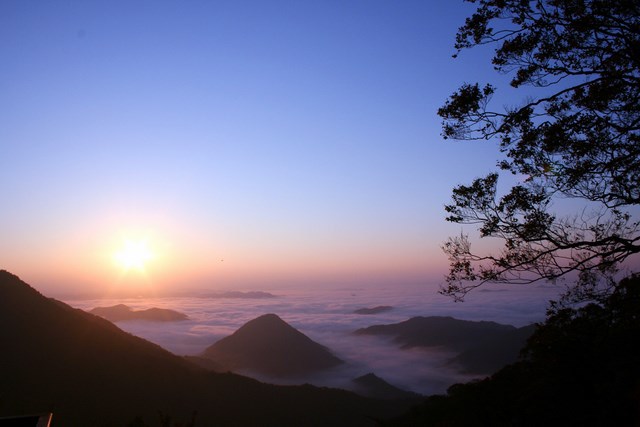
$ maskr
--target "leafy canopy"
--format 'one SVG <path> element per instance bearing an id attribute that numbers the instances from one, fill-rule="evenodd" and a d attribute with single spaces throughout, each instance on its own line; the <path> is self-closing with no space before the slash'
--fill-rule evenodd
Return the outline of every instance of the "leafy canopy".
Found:
<path id="1" fill-rule="evenodd" d="M 579 308 L 565 308 L 550 312 L 544 324 L 539 325 L 524 347 L 519 361 L 503 368 L 490 377 L 479 381 L 452 385 L 445 396 L 435 395 L 428 397 L 424 403 L 388 425 L 400 426 L 640 426 L 640 413 L 638 409 L 638 391 L 640 387 L 640 366 L 637 362 L 637 350 L 640 345 L 640 276 L 633 275 L 620 281 L 609 297 L 598 302 L 584 305 Z"/>
<path id="2" fill-rule="evenodd" d="M 640 252 L 639 212 L 640 196 L 640 3 L 636 0 L 465 0 L 478 5 L 476 11 L 458 31 L 455 46 L 458 51 L 480 45 L 496 46 L 492 62 L 496 71 L 510 74 L 513 88 L 527 87 L 527 99 L 517 108 L 491 109 L 491 98 L 497 89 L 493 85 L 463 84 L 437 112 L 443 119 L 443 137 L 464 140 L 497 139 L 505 159 L 498 163 L 499 168 L 522 178 L 506 195 L 496 194 L 499 174 L 495 172 L 454 189 L 452 204 L 446 206 L 449 222 L 479 225 L 481 237 L 498 237 L 505 244 L 498 254 L 473 253 L 467 234 L 451 238 L 442 246 L 450 260 L 450 270 L 443 293 L 459 299 L 472 289 L 487 282 L 499 282 L 525 284 L 544 279 L 554 281 L 576 273 L 577 280 L 564 296 L 564 300 L 577 301 L 601 298 L 612 290 L 622 261 Z M 574 217 L 562 217 L 553 212 L 553 200 L 568 199 L 578 208 Z"/>

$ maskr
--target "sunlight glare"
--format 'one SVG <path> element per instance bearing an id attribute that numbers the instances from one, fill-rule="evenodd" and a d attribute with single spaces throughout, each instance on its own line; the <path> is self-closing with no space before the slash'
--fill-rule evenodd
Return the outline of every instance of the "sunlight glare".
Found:
<path id="1" fill-rule="evenodd" d="M 124 242 L 122 247 L 115 252 L 113 256 L 115 261 L 124 271 L 135 270 L 144 273 L 147 262 L 153 258 L 153 254 L 149 247 L 146 240 L 134 240 L 126 239 Z"/>

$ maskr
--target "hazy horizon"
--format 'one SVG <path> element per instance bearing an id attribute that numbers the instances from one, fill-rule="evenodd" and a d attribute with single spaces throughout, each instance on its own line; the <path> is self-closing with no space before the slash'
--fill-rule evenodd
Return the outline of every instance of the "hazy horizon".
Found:
<path id="1" fill-rule="evenodd" d="M 151 341 L 178 355 L 199 355 L 210 345 L 234 332 L 247 322 L 264 314 L 273 313 L 317 342 L 327 347 L 347 363 L 336 368 L 299 378 L 276 378 L 245 371 L 239 372 L 267 382 L 282 384 L 300 384 L 308 382 L 316 385 L 348 388 L 351 379 L 371 372 L 399 387 L 423 394 L 443 393 L 452 383 L 466 381 L 480 376 L 460 373 L 446 363 L 455 353 L 435 349 L 401 349 L 398 344 L 383 337 L 351 335 L 354 330 L 376 324 L 388 324 L 401 322 L 417 316 L 451 316 L 462 320 L 491 321 L 520 327 L 544 320 L 547 301 L 557 295 L 557 291 L 549 287 L 533 287 L 514 289 L 495 287 L 469 296 L 465 303 L 456 303 L 447 297 L 425 291 L 424 287 L 414 285 L 395 287 L 360 287 L 301 289 L 294 288 L 273 290 L 273 298 L 206 298 L 195 296 L 144 298 L 112 298 L 64 300 L 73 307 L 90 310 L 96 307 L 123 304 L 137 310 L 155 307 L 175 310 L 190 316 L 188 321 L 158 322 L 139 320 L 114 322 L 121 329 Z M 356 309 L 381 305 L 392 306 L 391 310 L 373 315 L 354 314 Z"/>
<path id="2" fill-rule="evenodd" d="M 637 418 L 639 382 L 634 360 L 640 263 L 637 178 L 638 114 L 630 94 L 637 79 L 638 8 L 625 1 L 613 8 L 603 2 L 515 2 L 426 0 L 1 0 L 0 5 L 0 268 L 2 313 L 0 416 L 54 411 L 54 423 L 69 425 L 194 425 L 236 425 L 318 425 L 528 423 L 544 425 Z M 355 387 L 352 381 L 371 372 L 389 384 L 368 377 Z"/>
<path id="3" fill-rule="evenodd" d="M 440 0 L 433 2 L 266 2 L 146 2 L 30 3 L 10 1 L 0 3 L 0 49 L 6 62 L 0 73 L 5 84 L 0 102 L 0 187 L 5 208 L 0 213 L 0 266 L 52 293 L 166 292 L 186 286 L 227 289 L 279 284 L 308 287 L 319 286 L 441 282 L 448 262 L 439 247 L 447 236 L 460 233 L 460 227 L 443 221 L 451 187 L 492 170 L 499 152 L 494 144 L 469 145 L 442 141 L 436 110 L 462 81 L 493 77 L 492 66 L 478 63 L 475 51 L 452 60 L 454 33 L 473 6 Z"/>

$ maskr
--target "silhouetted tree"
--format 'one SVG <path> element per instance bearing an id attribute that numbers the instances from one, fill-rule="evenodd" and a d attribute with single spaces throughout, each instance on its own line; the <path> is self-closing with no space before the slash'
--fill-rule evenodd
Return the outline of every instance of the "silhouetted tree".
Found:
<path id="1" fill-rule="evenodd" d="M 473 251 L 467 234 L 451 238 L 442 246 L 451 263 L 444 294 L 460 298 L 474 288 L 487 282 L 528 283 L 543 279 L 554 281 L 577 272 L 577 282 L 563 295 L 566 302 L 601 298 L 611 292 L 622 261 L 640 252 L 640 236 L 637 215 L 640 198 L 640 3 L 636 0 L 466 0 L 478 4 L 477 10 L 458 31 L 455 46 L 458 51 L 480 45 L 496 45 L 492 63 L 498 72 L 512 74 L 511 85 L 515 88 L 527 87 L 527 97 L 518 108 L 490 109 L 491 99 L 496 90 L 493 85 L 463 84 L 437 112 L 443 119 L 443 137 L 463 140 L 498 139 L 505 159 L 498 163 L 499 168 L 522 179 L 504 195 L 497 194 L 498 172 L 453 189 L 453 203 L 447 206 L 448 220 L 457 223 L 479 225 L 480 237 L 498 237 L 504 241 L 503 250 L 496 254 L 483 254 Z M 578 202 L 575 217 L 561 217 L 552 210 L 553 200 L 567 199 Z"/>
<path id="2" fill-rule="evenodd" d="M 550 310 L 546 322 L 540 326 L 528 341 L 518 362 L 502 369 L 490 377 L 483 380 L 450 386 L 446 396 L 430 396 L 422 405 L 385 425 L 402 426 L 612 426 L 640 426 L 640 412 L 637 407 L 640 396 L 640 366 L 637 362 L 637 350 L 640 346 L 640 275 L 633 275 L 619 282 L 610 295 L 598 302 L 587 304 L 579 308 L 558 308 Z"/>

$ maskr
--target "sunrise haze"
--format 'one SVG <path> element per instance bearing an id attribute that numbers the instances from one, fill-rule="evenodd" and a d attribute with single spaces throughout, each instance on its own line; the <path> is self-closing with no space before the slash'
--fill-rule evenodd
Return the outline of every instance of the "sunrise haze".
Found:
<path id="1" fill-rule="evenodd" d="M 461 81 L 481 79 L 492 67 L 471 62 L 475 52 L 454 61 L 452 43 L 456 29 L 470 9 L 445 2 L 382 2 L 76 2 L 28 3 L 15 1 L 0 4 L 0 46 L 5 64 L 0 71 L 3 95 L 0 101 L 0 190 L 4 198 L 0 218 L 0 259 L 3 267 L 51 292 L 90 292 L 133 288 L 137 291 L 183 287 L 259 287 L 263 284 L 305 285 L 440 283 L 447 263 L 439 247 L 447 236 L 461 230 L 445 222 L 443 209 L 453 186 L 492 170 L 497 156 L 494 144 L 444 143 L 435 111 Z M 116 256 L 128 242 L 149 246 L 144 268 L 127 268 Z"/>
<path id="2" fill-rule="evenodd" d="M 492 425 L 638 425 L 640 323 L 640 105 L 640 3 L 634 1 L 406 0 L 1 0 L 0 9 L 0 424 L 48 418 L 52 426 L 339 426 Z"/>

